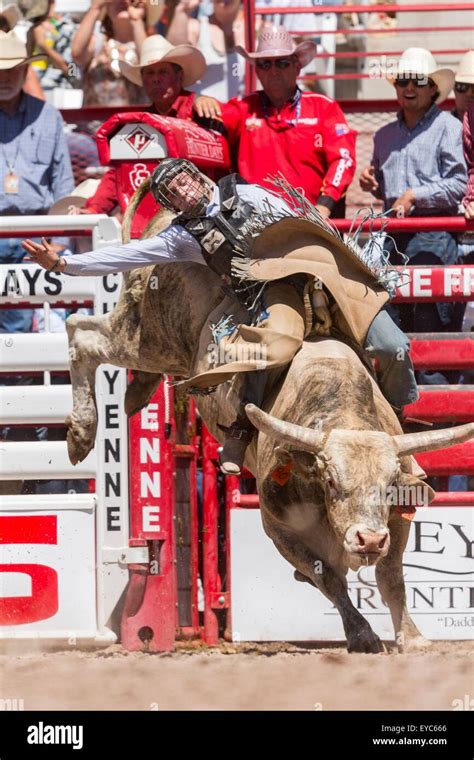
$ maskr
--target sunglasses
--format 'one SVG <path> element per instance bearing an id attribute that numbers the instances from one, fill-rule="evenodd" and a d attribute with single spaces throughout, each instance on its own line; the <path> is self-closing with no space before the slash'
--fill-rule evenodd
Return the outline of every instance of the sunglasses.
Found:
<path id="1" fill-rule="evenodd" d="M 466 83 L 456 82 L 454 88 L 456 93 L 465 93 L 470 89 L 474 94 L 474 83 Z"/>
<path id="2" fill-rule="evenodd" d="M 265 59 L 256 61 L 256 67 L 261 70 L 268 71 L 274 64 L 276 68 L 281 70 L 286 69 L 291 65 L 293 61 L 288 58 L 281 58 L 279 59 Z"/>
<path id="3" fill-rule="evenodd" d="M 395 79 L 395 84 L 400 87 L 404 88 L 408 86 L 410 82 L 414 84 L 414 86 L 418 88 L 422 88 L 428 86 L 436 86 L 432 79 L 426 80 L 426 77 L 399 77 Z"/>

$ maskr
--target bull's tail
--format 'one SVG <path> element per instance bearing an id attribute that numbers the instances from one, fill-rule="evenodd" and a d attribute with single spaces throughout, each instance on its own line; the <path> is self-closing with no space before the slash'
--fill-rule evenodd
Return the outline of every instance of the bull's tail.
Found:
<path id="1" fill-rule="evenodd" d="M 122 228 L 122 237 L 123 243 L 128 243 L 130 240 L 132 224 L 135 213 L 139 205 L 147 193 L 149 192 L 150 188 L 151 177 L 148 177 L 134 193 L 126 210 L 124 216 Z"/>

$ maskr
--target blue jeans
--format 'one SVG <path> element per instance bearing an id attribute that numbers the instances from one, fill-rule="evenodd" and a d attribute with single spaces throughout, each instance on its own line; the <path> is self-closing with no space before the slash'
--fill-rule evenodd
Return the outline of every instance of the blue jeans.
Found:
<path id="1" fill-rule="evenodd" d="M 33 309 L 19 309 L 9 310 L 0 310 L 0 333 L 28 332 L 32 331 Z M 15 264 L 21 262 L 26 255 L 26 253 L 21 246 L 20 240 L 16 238 L 4 238 L 0 240 L 0 264 Z"/>
<path id="2" fill-rule="evenodd" d="M 386 310 L 382 310 L 374 319 L 367 334 L 365 349 L 378 359 L 378 378 L 380 387 L 385 397 L 392 406 L 399 408 L 407 404 L 415 402 L 419 396 L 413 365 L 409 353 L 410 343 L 406 334 L 399 329 Z"/>

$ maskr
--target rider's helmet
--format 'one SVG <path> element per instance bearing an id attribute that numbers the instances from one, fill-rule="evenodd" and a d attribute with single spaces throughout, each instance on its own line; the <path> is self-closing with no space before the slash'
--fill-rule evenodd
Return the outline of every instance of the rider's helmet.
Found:
<path id="1" fill-rule="evenodd" d="M 174 179 L 183 172 L 189 179 L 186 198 L 191 208 L 186 210 L 186 215 L 198 216 L 203 212 L 209 203 L 212 182 L 198 170 L 194 163 L 186 159 L 166 158 L 156 167 L 151 176 L 150 190 L 157 202 L 162 206 L 170 210 L 181 210 L 177 203 L 180 198 L 170 187 Z"/>

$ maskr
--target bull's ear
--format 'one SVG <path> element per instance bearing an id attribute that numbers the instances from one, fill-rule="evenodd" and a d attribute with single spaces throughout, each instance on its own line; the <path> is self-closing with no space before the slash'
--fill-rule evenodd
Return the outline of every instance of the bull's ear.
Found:
<path id="1" fill-rule="evenodd" d="M 412 474 L 404 472 L 401 472 L 398 479 L 399 485 L 407 487 L 413 487 L 420 490 L 416 492 L 423 495 L 423 505 L 427 505 L 431 503 L 435 497 L 435 491 L 424 481 Z"/>
<path id="2" fill-rule="evenodd" d="M 289 451 L 281 447 L 276 447 L 275 452 L 279 465 L 290 465 L 294 473 L 306 480 L 312 480 L 318 477 L 318 469 L 315 455 L 309 452 L 300 450 L 293 450 Z"/>

